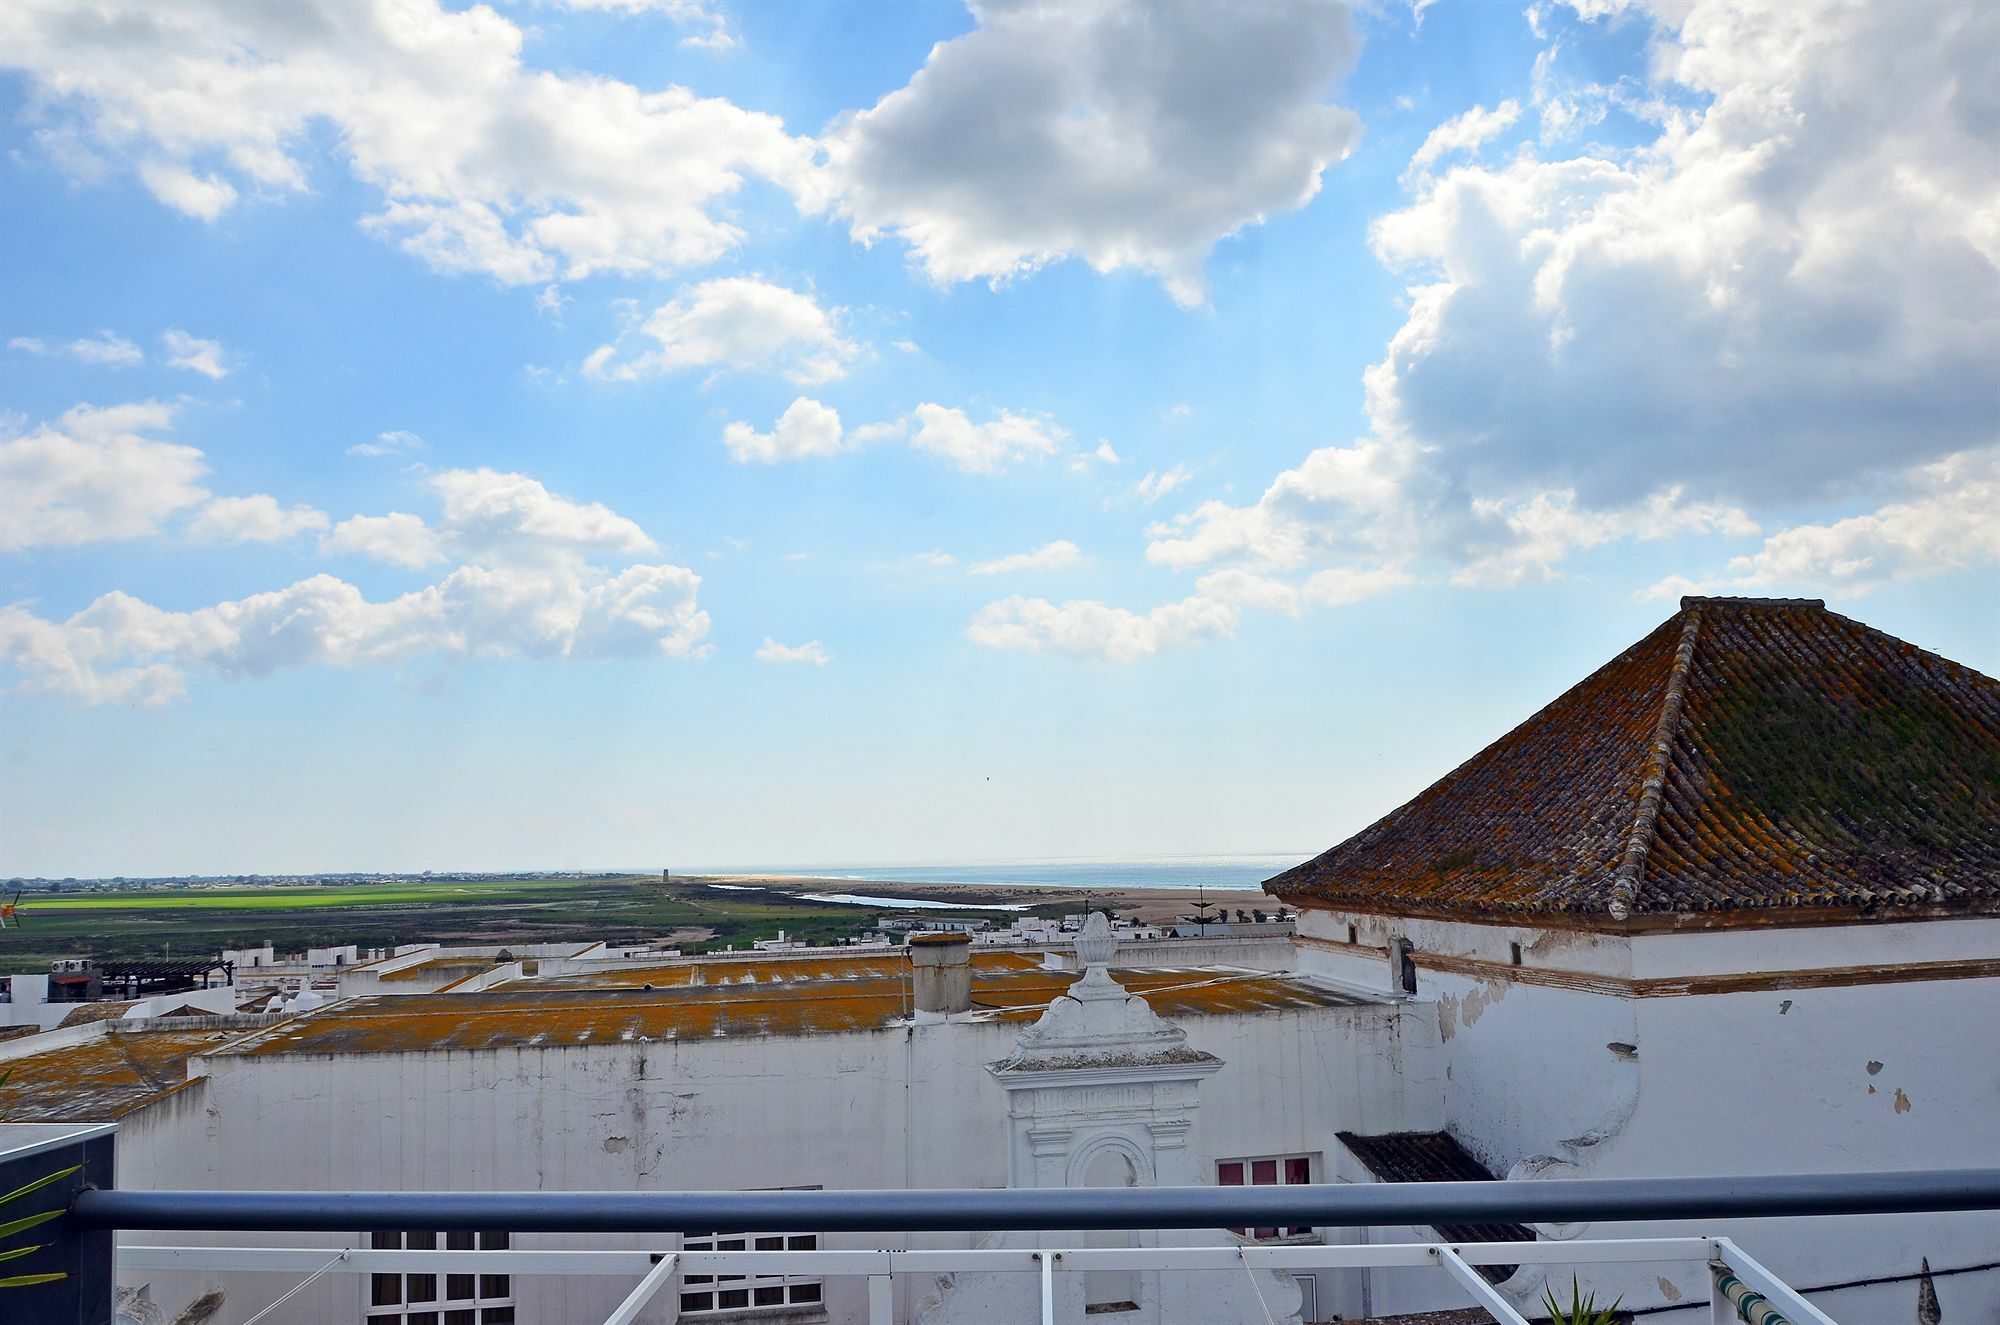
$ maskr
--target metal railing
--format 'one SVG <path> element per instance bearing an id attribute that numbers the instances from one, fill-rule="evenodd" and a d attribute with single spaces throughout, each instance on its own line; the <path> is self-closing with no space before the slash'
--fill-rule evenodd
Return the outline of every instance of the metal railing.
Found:
<path id="1" fill-rule="evenodd" d="M 1430 1268 L 1444 1273 L 1501 1325 L 1531 1325 L 1479 1270 L 1479 1266 L 1705 1263 L 1712 1286 L 1711 1321 L 1727 1325 L 1749 1320 L 1721 1286 L 1734 1280 L 1778 1314 L 1763 1316 L 1755 1325 L 1837 1325 L 1834 1321 L 1725 1237 L 1538 1242 L 1188 1246 L 1122 1249 L 1104 1248 L 675 1252 L 564 1250 L 454 1251 L 389 1251 L 313 1248 L 121 1246 L 119 1268 L 136 1271 L 258 1271 L 315 1277 L 325 1274 L 526 1274 L 632 1276 L 638 1283 L 609 1315 L 604 1325 L 630 1325 L 660 1292 L 689 1275 L 726 1277 L 774 1274 L 865 1278 L 868 1286 L 868 1325 L 895 1325 L 894 1285 L 898 1276 L 989 1274 L 1037 1275 L 1039 1282 L 1039 1317 L 1043 1325 L 1057 1325 L 1057 1275 L 1096 1271 L 1310 1271 L 1377 1268 Z M 1266 1322 L 1278 1318 L 1259 1293 Z"/>
<path id="2" fill-rule="evenodd" d="M 80 1191 L 68 1208 L 78 1230 L 320 1232 L 502 1230 L 539 1233 L 710 1234 L 714 1230 L 879 1233 L 1208 1229 L 1261 1226 L 1343 1228 L 1481 1223 L 1600 1222 L 2000 1210 L 2000 1169 L 1706 1178 L 1243 1187 L 717 1192 L 404 1192 Z M 1437 1270 L 1503 1325 L 1526 1325 L 1525 1318 L 1477 1267 L 1685 1261 L 1709 1267 L 1712 1322 L 1835 1323 L 1725 1237 L 1673 1237 L 1488 1243 L 1260 1244 L 1118 1248 L 1055 1246 L 1016 1249 L 688 1251 L 492 1250 L 128 1246 L 117 1249 L 121 1269 L 265 1272 L 298 1275 L 472 1273 L 630 1276 L 637 1281 L 606 1325 L 629 1325 L 658 1294 L 687 1277 L 774 1274 L 864 1278 L 870 1325 L 892 1325 L 897 1276 L 980 1273 L 1036 1275 L 1044 1325 L 1057 1322 L 1058 1276 L 1084 1271 L 1321 1270 L 1426 1267 Z"/>

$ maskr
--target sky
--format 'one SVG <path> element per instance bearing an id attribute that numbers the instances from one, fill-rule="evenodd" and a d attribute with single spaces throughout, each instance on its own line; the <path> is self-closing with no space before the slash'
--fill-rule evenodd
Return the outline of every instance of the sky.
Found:
<path id="1" fill-rule="evenodd" d="M 1393 808 L 1675 612 L 1682 593 L 1804 596 L 1993 675 L 2000 671 L 2000 6 L 1686 3 L 788 3 L 29 3 L 0 9 L 0 874 L 71 876 L 268 871 L 765 866 L 1318 852 Z"/>

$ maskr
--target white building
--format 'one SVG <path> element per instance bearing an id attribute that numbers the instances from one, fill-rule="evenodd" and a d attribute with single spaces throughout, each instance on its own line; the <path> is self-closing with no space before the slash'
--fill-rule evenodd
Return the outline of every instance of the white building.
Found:
<path id="1" fill-rule="evenodd" d="M 431 949 L 341 973 L 341 998 L 312 1012 L 230 1022 L 166 1020 L 0 1044 L 0 1116 L 19 1121 L 117 1118 L 123 1187 L 312 1190 L 706 1190 L 1392 1181 L 1472 1177 L 1665 1176 L 2000 1166 L 2000 684 L 1809 605 L 1692 600 L 1675 618 L 1399 811 L 1268 887 L 1302 914 L 1291 935 L 1134 943 L 1112 956 L 1090 932 L 1073 964 L 952 939 L 889 952 L 748 953 L 692 958 Z M 1991 1214 L 1747 1222 L 1719 1228 L 1847 1324 L 1914 1320 L 1919 1264 L 1929 1258 L 1947 1325 L 2000 1313 L 2000 1221 Z M 602 1320 L 629 1285 L 594 1279 L 329 1275 L 285 1305 L 270 1324 L 482 1325 Z M 774 1277 L 678 1284 L 642 1320 L 797 1325 L 865 1320 L 864 1286 L 851 1280 Z M 1062 1318 L 1081 1322 L 1089 1305 L 1146 1325 L 1258 1321 L 1241 1288 L 1152 1273 L 1074 1277 Z M 1465 1301 L 1434 1275 L 1344 1269 L 1258 1289 L 1293 1322 L 1412 1312 Z M 1017 1319 L 1016 1287 L 958 1279 L 896 1283 L 896 1320 L 918 1325 Z M 1676 1267 L 1592 1268 L 1585 1279 L 1664 1325 L 1705 1322 L 1707 1286 Z M 213 1325 L 238 1325 L 292 1285 L 283 1275 L 152 1275 L 150 1295 L 169 1309 L 217 1291 Z M 1404 1241 L 1432 1230 L 1248 1229 L 1247 1238 Z M 796 1233 L 785 1242 L 832 1248 L 970 1245 L 968 1241 Z M 1531 1304 L 1541 1278 L 1517 1271 L 1501 1288 Z M 670 1250 L 677 1239 L 631 1237 L 586 1242 Z M 579 1239 L 517 1234 L 513 1246 L 576 1246 Z M 1446 1239 L 1507 1236 L 1509 1230 L 1445 1229 Z M 366 1245 L 362 1228 L 324 1245 Z"/>

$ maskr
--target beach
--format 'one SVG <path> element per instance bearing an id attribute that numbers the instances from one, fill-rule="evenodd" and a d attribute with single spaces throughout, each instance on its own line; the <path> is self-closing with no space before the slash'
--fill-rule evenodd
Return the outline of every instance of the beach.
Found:
<path id="1" fill-rule="evenodd" d="M 1032 908 L 1058 905 L 1081 910 L 1087 901 L 1091 909 L 1114 908 L 1120 916 L 1153 923 L 1168 922 L 1193 913 L 1204 894 L 1213 908 L 1275 911 L 1276 901 L 1262 892 L 1239 889 L 1119 886 L 1085 890 L 1026 884 L 915 883 L 861 878 L 770 874 L 707 874 L 676 876 L 675 882 L 732 890 L 767 891 L 822 900 L 857 898 L 857 905 L 918 901 L 967 908 L 992 908 L 996 921 Z"/>

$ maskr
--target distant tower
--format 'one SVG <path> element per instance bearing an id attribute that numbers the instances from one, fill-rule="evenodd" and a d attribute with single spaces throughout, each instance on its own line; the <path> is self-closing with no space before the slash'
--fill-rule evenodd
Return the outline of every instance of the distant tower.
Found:
<path id="1" fill-rule="evenodd" d="M 663 884 L 671 882 L 670 869 L 663 868 L 661 872 L 661 880 Z"/>

